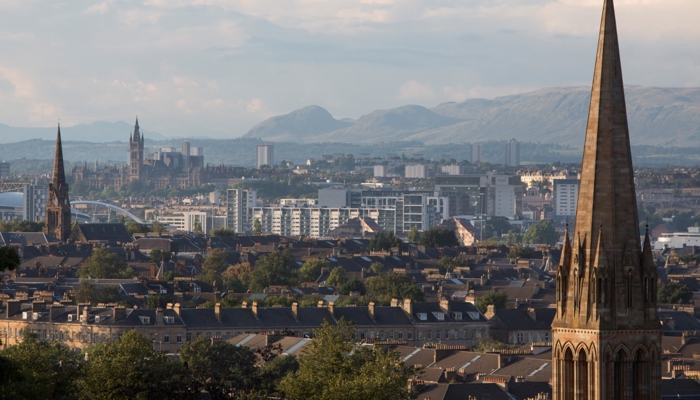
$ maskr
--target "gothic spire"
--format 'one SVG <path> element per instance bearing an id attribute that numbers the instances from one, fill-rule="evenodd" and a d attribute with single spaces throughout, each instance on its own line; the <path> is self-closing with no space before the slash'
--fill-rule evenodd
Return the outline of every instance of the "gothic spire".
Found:
<path id="1" fill-rule="evenodd" d="M 135 125 L 134 127 L 133 140 L 135 141 L 139 141 L 141 140 L 140 135 L 140 130 L 138 121 L 138 117 L 136 117 Z"/>
<path id="2" fill-rule="evenodd" d="M 605 0 L 600 31 L 600 35 L 594 74 L 585 144 L 575 229 L 578 233 L 589 238 L 586 251 L 590 261 L 596 258 L 595 252 L 599 234 L 603 234 L 606 241 L 605 249 L 608 261 L 613 264 L 620 264 L 626 249 L 641 249 L 633 173 L 624 89 L 613 0 Z"/>
<path id="3" fill-rule="evenodd" d="M 63 156 L 62 147 L 61 135 L 60 128 L 60 122 L 58 128 L 56 142 L 54 162 L 52 180 L 52 184 L 56 187 L 61 185 L 65 185 L 66 181 L 65 177 Z"/>

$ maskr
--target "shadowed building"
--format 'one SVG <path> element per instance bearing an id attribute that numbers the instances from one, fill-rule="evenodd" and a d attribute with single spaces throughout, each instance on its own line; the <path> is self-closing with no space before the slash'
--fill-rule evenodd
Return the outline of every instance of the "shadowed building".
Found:
<path id="1" fill-rule="evenodd" d="M 71 210 L 68 192 L 69 188 L 65 178 L 61 137 L 59 124 L 57 134 L 55 154 L 52 180 L 48 188 L 48 199 L 46 209 L 46 222 L 45 233 L 64 241 L 68 240 L 71 230 Z"/>
<path id="2" fill-rule="evenodd" d="M 661 332 L 657 309 L 657 277 L 648 232 L 642 249 L 640 239 L 627 117 L 613 0 L 605 0 L 594 76 L 585 143 L 573 245 L 567 231 L 557 276 L 557 313 L 553 322 L 553 399 L 558 400 L 591 399 L 661 399 L 660 354 Z"/>

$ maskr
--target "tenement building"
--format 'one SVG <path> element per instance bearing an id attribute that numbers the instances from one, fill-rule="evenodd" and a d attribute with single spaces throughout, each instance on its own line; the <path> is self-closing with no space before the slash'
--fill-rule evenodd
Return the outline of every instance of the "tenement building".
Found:
<path id="1" fill-rule="evenodd" d="M 165 309 L 130 309 L 102 306 L 92 307 L 88 304 L 70 305 L 49 304 L 39 301 L 4 300 L 0 310 L 0 332 L 3 348 L 20 343 L 26 332 L 36 333 L 40 339 L 62 343 L 72 348 L 85 348 L 93 344 L 116 339 L 132 329 L 154 340 L 162 351 L 175 352 L 184 344 L 200 337 L 229 339 L 242 334 L 280 334 L 299 337 L 309 337 L 326 321 L 333 325 L 341 319 L 355 322 L 354 338 L 358 341 L 374 342 L 393 341 L 418 346 L 428 343 L 438 343 L 471 346 L 478 345 L 480 338 L 488 336 L 489 323 L 473 304 L 463 302 L 417 303 L 393 301 L 391 306 L 377 306 L 373 303 L 363 307 L 336 307 L 333 302 L 327 303 L 320 302 L 318 307 L 300 307 L 296 302 L 290 307 L 259 307 L 256 301 L 238 308 L 223 308 L 218 304 L 213 308 L 182 308 L 179 303 L 171 304 Z"/>
<path id="2" fill-rule="evenodd" d="M 657 277 L 648 231 L 642 248 L 640 239 L 627 117 L 613 0 L 605 0 L 589 112 L 573 243 L 567 231 L 557 276 L 557 312 L 553 322 L 553 396 L 554 400 L 595 399 L 661 399 L 660 362 L 661 331 L 657 310 Z"/>

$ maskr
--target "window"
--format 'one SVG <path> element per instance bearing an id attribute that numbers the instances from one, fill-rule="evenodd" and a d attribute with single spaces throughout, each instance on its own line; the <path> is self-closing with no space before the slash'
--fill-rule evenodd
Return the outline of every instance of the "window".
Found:
<path id="1" fill-rule="evenodd" d="M 231 339 L 231 332 L 226 332 L 225 337 L 227 340 L 230 339 Z"/>
<path id="2" fill-rule="evenodd" d="M 176 336 L 176 343 L 182 343 L 182 334 L 180 333 L 179 332 Z"/>
<path id="3" fill-rule="evenodd" d="M 412 331 L 408 331 L 407 337 L 408 335 L 408 340 L 413 340 L 413 333 Z"/>
<path id="4" fill-rule="evenodd" d="M 440 330 L 436 330 L 436 340 L 440 340 L 441 338 L 441 332 Z"/>
<path id="5" fill-rule="evenodd" d="M 398 338 L 399 340 L 403 340 L 403 331 L 399 331 L 398 334 Z"/>
<path id="6" fill-rule="evenodd" d="M 366 332 L 362 331 L 360 333 L 360 340 L 364 340 L 365 338 L 365 333 Z"/>
<path id="7" fill-rule="evenodd" d="M 207 339 L 211 339 L 211 332 L 206 332 L 206 337 Z"/>
<path id="8" fill-rule="evenodd" d="M 186 342 L 191 342 L 192 340 L 192 335 L 189 331 L 187 334 L 186 332 Z"/>
<path id="9" fill-rule="evenodd" d="M 163 337 L 163 343 L 170 343 L 170 336 L 169 334 L 165 334 Z"/>
<path id="10" fill-rule="evenodd" d="M 545 332 L 544 337 L 544 341 L 548 343 L 549 341 L 550 343 L 550 334 L 549 332 Z"/>
<path id="11" fill-rule="evenodd" d="M 519 343 L 523 343 L 524 341 L 524 334 L 520 332 L 516 334 L 516 342 Z"/>
<path id="12" fill-rule="evenodd" d="M 432 331 L 428 330 L 427 333 L 427 340 L 431 340 L 432 338 Z"/>

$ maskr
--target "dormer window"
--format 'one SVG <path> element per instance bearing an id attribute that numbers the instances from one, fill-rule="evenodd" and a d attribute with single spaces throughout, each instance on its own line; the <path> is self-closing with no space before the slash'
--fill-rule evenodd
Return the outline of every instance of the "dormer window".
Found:
<path id="1" fill-rule="evenodd" d="M 461 321 L 462 319 L 462 313 L 460 312 L 452 312 L 452 317 L 454 320 Z"/>
<path id="2" fill-rule="evenodd" d="M 426 321 L 427 319 L 427 313 L 417 313 L 417 318 L 421 321 Z"/>
<path id="3" fill-rule="evenodd" d="M 442 312 L 432 312 L 432 313 L 436 319 L 440 321 L 444 321 L 445 317 L 445 314 Z"/>
<path id="4" fill-rule="evenodd" d="M 140 320 L 142 324 L 150 324 L 150 317 L 146 316 L 139 316 Z"/>

